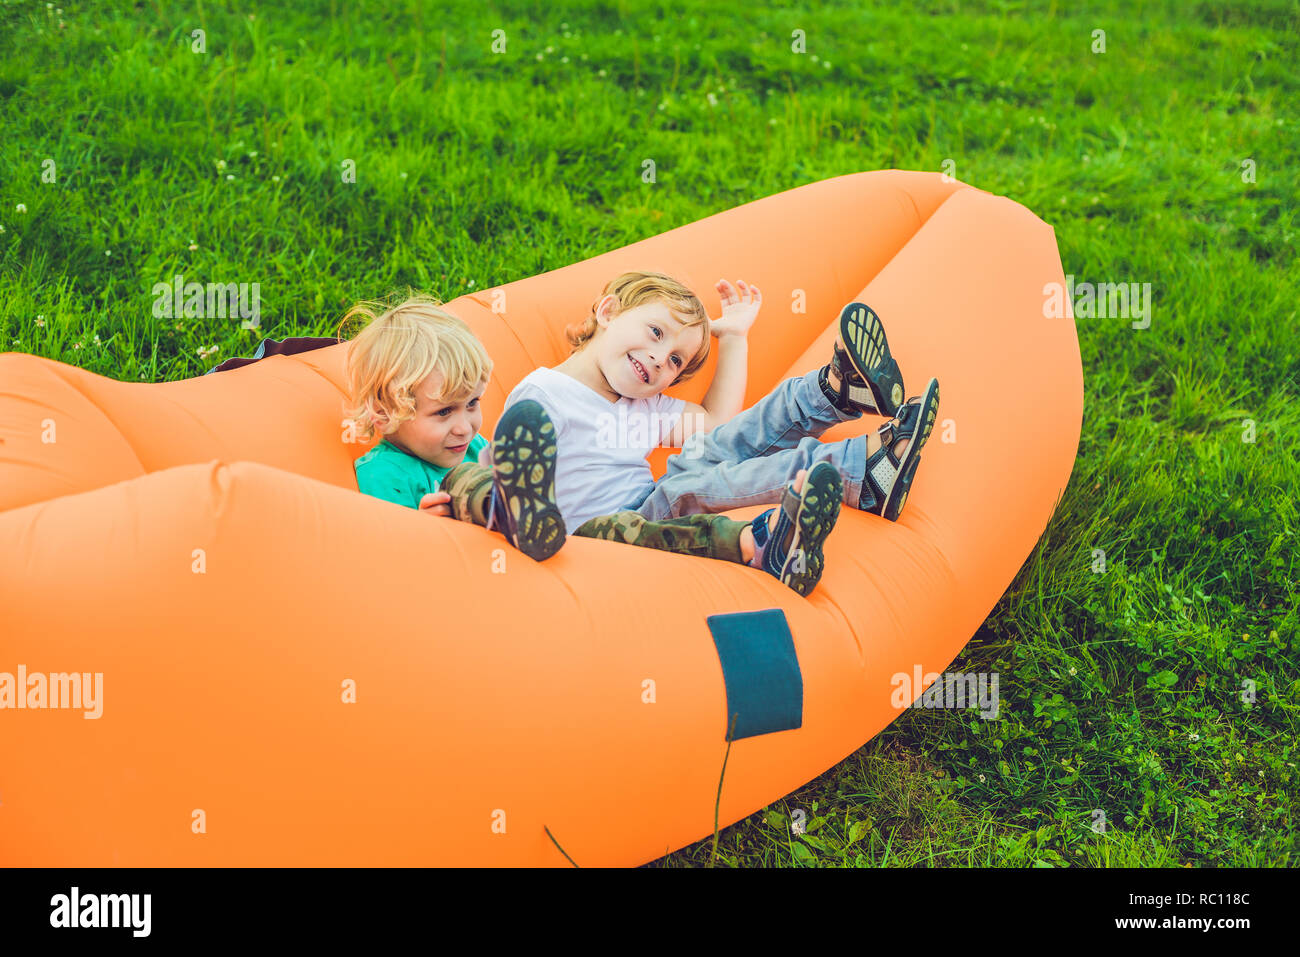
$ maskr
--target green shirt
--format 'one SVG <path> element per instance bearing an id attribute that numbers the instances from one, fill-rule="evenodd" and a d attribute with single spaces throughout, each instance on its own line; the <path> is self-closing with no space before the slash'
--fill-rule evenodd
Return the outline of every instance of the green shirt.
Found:
<path id="1" fill-rule="evenodd" d="M 405 506 L 417 509 L 422 496 L 440 490 L 441 482 L 450 469 L 436 466 L 402 450 L 385 439 L 356 460 L 354 466 L 359 489 L 363 493 Z M 476 434 L 469 444 L 465 456 L 467 461 L 477 461 L 478 454 L 488 444 L 481 434 Z"/>

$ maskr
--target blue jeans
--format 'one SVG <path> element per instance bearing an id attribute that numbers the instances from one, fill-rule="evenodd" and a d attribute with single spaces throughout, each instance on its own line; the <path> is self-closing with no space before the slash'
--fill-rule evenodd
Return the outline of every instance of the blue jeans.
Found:
<path id="1" fill-rule="evenodd" d="M 624 507 L 656 521 L 692 514 L 717 513 L 749 505 L 777 503 L 797 472 L 825 460 L 837 468 L 844 484 L 844 503 L 856 508 L 865 476 L 866 440 L 865 435 L 830 444 L 820 442 L 818 436 L 834 425 L 860 417 L 861 412 L 842 412 L 834 407 L 818 385 L 819 367 L 800 377 L 785 380 L 752 407 L 708 431 L 694 433 L 686 439 L 681 452 L 668 457 L 665 473 L 643 499 Z"/>

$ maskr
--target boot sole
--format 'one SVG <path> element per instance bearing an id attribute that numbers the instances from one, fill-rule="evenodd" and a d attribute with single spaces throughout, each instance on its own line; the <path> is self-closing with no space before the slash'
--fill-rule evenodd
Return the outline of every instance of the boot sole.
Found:
<path id="1" fill-rule="evenodd" d="M 904 387 L 900 369 L 890 352 L 881 320 L 875 312 L 863 303 L 854 302 L 843 308 L 840 318 L 840 337 L 844 343 L 848 357 L 872 394 L 880 414 L 891 417 L 904 402 Z"/>
<path id="2" fill-rule="evenodd" d="M 923 403 L 920 411 L 918 433 L 912 437 L 905 452 L 898 476 L 889 492 L 882 510 L 883 517 L 890 521 L 896 521 L 904 506 L 921 457 L 920 453 L 931 433 L 936 419 L 939 400 L 939 386 L 936 379 L 931 379 L 923 396 Z"/>
<path id="3" fill-rule="evenodd" d="M 819 582 L 824 568 L 823 544 L 837 522 L 843 500 L 842 482 L 838 471 L 828 463 L 818 463 L 806 476 L 794 533 L 787 555 L 787 561 L 780 580 L 801 596 L 807 596 Z M 802 563 L 796 559 L 802 554 Z"/>
<path id="4" fill-rule="evenodd" d="M 541 405 L 533 400 L 524 400 L 509 408 L 501 419 L 493 439 L 493 473 L 499 501 L 504 504 L 510 529 L 502 529 L 518 550 L 536 561 L 545 560 L 560 550 L 565 541 L 566 533 L 563 517 L 555 504 L 556 441 L 554 427 Z"/>

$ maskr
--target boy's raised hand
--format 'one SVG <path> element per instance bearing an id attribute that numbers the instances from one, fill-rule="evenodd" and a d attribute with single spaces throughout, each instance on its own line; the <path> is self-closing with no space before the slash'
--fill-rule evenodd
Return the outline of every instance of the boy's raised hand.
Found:
<path id="1" fill-rule="evenodd" d="M 746 336 L 756 318 L 762 302 L 761 292 L 758 287 L 747 284 L 744 280 L 737 280 L 737 286 L 733 286 L 729 280 L 721 279 L 715 285 L 720 297 L 722 306 L 722 317 L 710 322 L 710 332 L 716 336 Z"/>

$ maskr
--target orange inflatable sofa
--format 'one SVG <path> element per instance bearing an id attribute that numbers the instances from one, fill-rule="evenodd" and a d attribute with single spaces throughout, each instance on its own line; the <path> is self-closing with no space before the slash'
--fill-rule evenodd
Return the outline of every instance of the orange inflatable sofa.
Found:
<path id="1" fill-rule="evenodd" d="M 751 333 L 747 406 L 778 383 L 826 362 L 842 305 L 860 299 L 880 314 L 912 394 L 932 375 L 943 384 L 939 419 L 900 522 L 845 508 L 828 542 L 826 575 L 807 599 L 747 566 L 575 537 L 543 564 L 512 550 L 498 534 L 359 494 L 351 465 L 369 446 L 349 441 L 341 410 L 346 343 L 172 383 L 125 383 L 23 353 L 0 354 L 0 865 L 14 866 L 535 865 L 580 865 L 639 865 L 711 834 L 730 714 L 746 723 L 730 743 L 718 821 L 723 827 L 790 793 L 867 743 L 951 663 L 999 599 L 1042 534 L 1070 476 L 1082 424 L 1082 370 L 1074 322 L 1045 309 L 1046 286 L 1064 281 L 1053 229 L 1019 204 L 931 173 L 890 170 L 841 176 L 752 202 L 600 256 L 448 303 L 482 340 L 496 366 L 483 406 L 488 435 L 512 386 L 537 365 L 554 366 L 568 354 L 563 328 L 585 315 L 606 281 L 628 268 L 662 269 L 690 283 L 717 316 L 716 277 L 743 276 L 764 288 L 766 303 Z M 699 402 L 711 381 L 711 366 L 670 394 Z M 827 442 L 874 430 L 881 422 L 868 416 L 825 433 Z M 666 449 L 650 460 L 661 475 Z M 926 596 L 901 608 L 898 595 Z"/>

